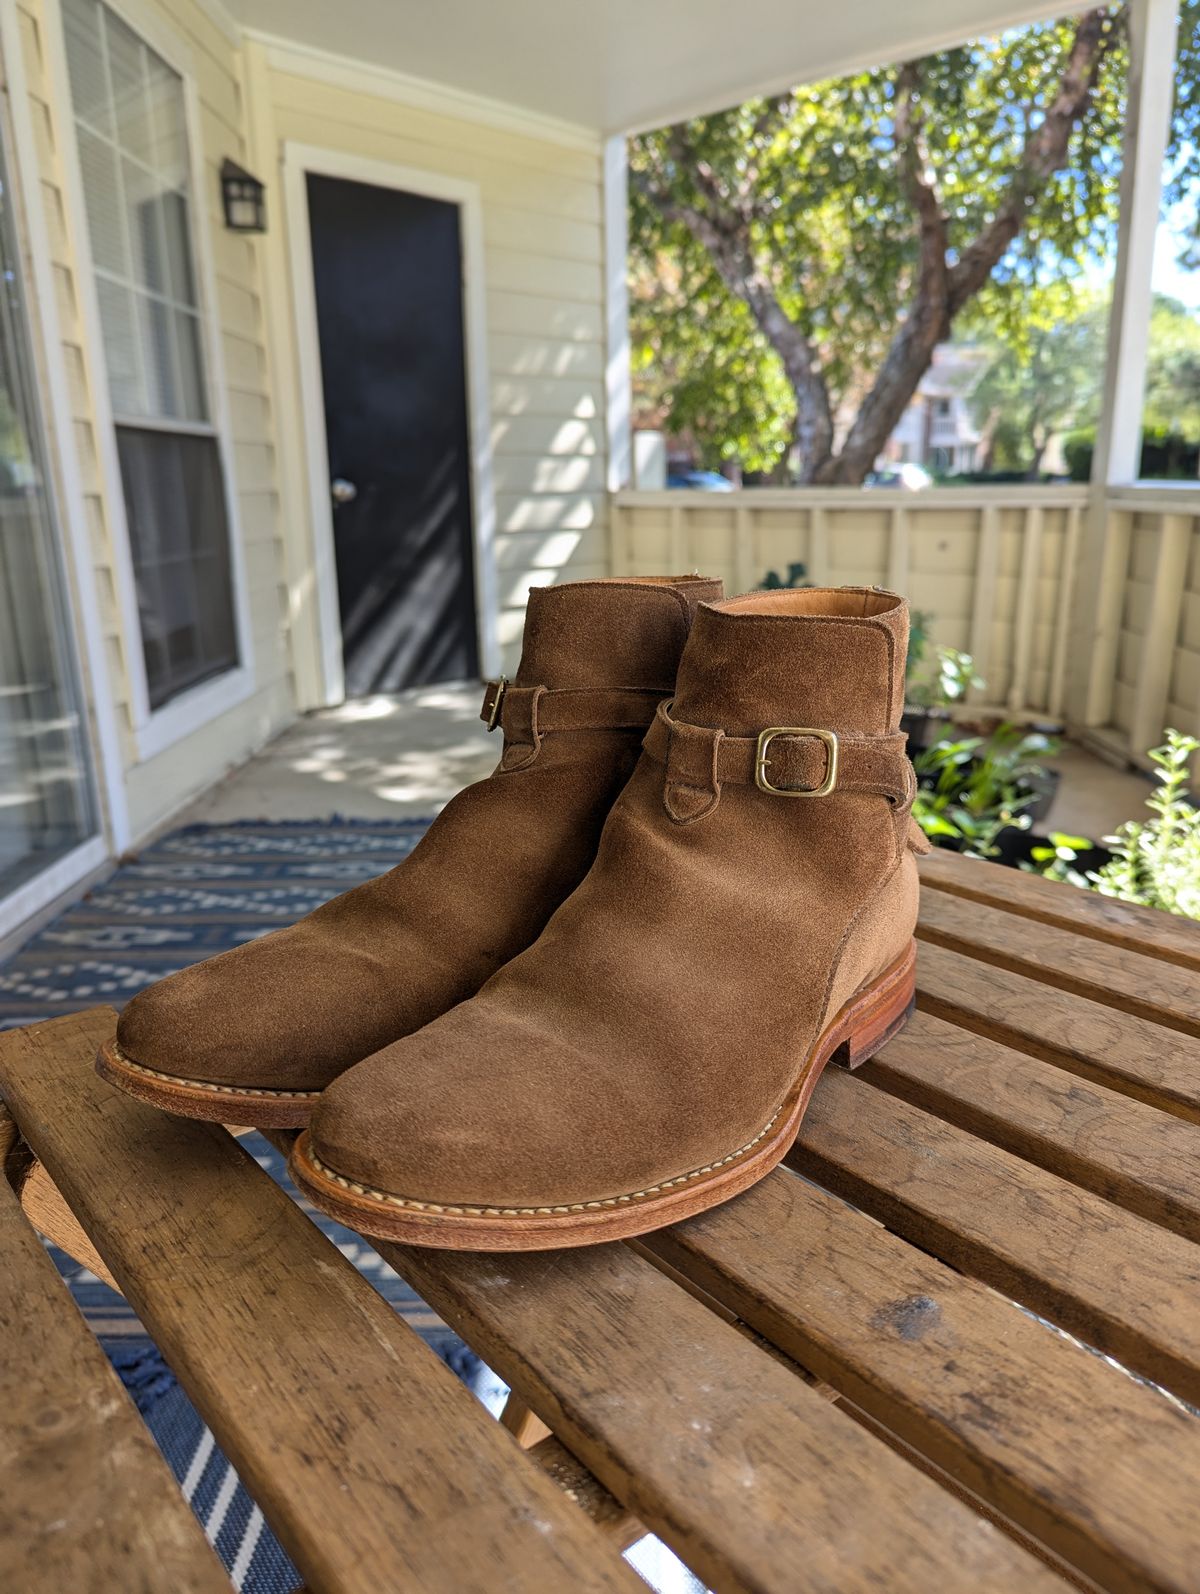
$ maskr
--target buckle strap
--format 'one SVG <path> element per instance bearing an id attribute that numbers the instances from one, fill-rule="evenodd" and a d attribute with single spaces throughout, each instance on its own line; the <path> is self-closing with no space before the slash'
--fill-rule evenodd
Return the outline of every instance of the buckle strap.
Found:
<path id="1" fill-rule="evenodd" d="M 905 751 L 907 737 L 902 734 L 866 736 L 814 727 L 778 726 L 765 728 L 757 737 L 728 737 L 722 730 L 688 724 L 672 718 L 670 701 L 661 704 L 642 744 L 649 755 L 666 766 L 667 778 L 664 800 L 669 813 L 678 820 L 698 819 L 716 807 L 723 783 L 753 784 L 772 797 L 820 799 L 837 793 L 881 795 L 898 808 L 912 800 L 916 781 Z"/>
<path id="2" fill-rule="evenodd" d="M 541 749 L 543 735 L 590 729 L 628 730 L 643 729 L 650 723 L 664 693 L 658 688 L 579 688 L 551 690 L 543 686 L 517 687 L 503 678 L 487 684 L 480 715 L 490 731 L 500 727 L 506 743 L 502 762 L 504 769 L 519 769 L 533 763 Z"/>

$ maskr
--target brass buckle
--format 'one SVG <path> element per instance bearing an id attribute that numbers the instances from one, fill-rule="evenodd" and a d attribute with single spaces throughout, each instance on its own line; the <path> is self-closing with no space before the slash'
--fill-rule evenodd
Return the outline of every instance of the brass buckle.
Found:
<path id="1" fill-rule="evenodd" d="M 487 732 L 490 733 L 496 729 L 499 722 L 499 717 L 504 696 L 509 683 L 507 677 L 501 676 L 496 683 L 495 696 L 492 702 L 490 713 L 486 725 Z"/>
<path id="2" fill-rule="evenodd" d="M 795 798 L 818 798 L 830 795 L 836 788 L 839 761 L 839 743 L 837 734 L 829 730 L 810 727 L 778 726 L 763 730 L 758 737 L 755 762 L 755 785 L 766 794 Z M 808 789 L 779 787 L 770 782 L 766 773 L 769 762 L 767 755 L 771 742 L 779 736 L 810 737 L 821 741 L 827 749 L 827 765 L 825 779 L 819 787 Z"/>

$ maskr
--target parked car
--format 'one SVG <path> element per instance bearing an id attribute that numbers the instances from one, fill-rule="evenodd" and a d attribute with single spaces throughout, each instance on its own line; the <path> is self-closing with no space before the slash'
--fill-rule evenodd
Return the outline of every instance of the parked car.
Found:
<path id="1" fill-rule="evenodd" d="M 733 484 L 717 472 L 708 470 L 686 470 L 668 473 L 666 480 L 667 489 L 682 489 L 715 492 L 729 492 L 733 490 Z"/>
<path id="2" fill-rule="evenodd" d="M 906 462 L 896 466 L 871 472 L 866 476 L 864 486 L 875 488 L 900 488 L 904 490 L 915 491 L 924 489 L 933 485 L 933 477 L 926 468 L 913 462 Z"/>

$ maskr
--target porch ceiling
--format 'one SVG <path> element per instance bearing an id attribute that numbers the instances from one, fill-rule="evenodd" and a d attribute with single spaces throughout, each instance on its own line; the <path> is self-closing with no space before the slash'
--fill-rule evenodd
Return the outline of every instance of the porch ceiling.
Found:
<path id="1" fill-rule="evenodd" d="M 1039 0 L 862 0 L 534 0 L 310 0 L 225 0 L 242 26 L 333 55 L 357 59 L 606 134 L 655 127 L 691 114 L 723 108 L 759 93 L 889 60 L 911 57 L 1008 25 L 1071 8 Z"/>

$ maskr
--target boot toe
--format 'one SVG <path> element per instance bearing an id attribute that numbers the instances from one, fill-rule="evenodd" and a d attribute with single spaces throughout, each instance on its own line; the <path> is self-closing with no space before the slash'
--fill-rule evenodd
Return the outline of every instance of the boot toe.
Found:
<path id="1" fill-rule="evenodd" d="M 309 1152 L 326 1171 L 368 1193 L 401 1202 L 471 1208 L 537 1210 L 618 1196 L 645 1188 L 677 1172 L 678 1142 L 670 1127 L 613 1081 L 611 1089 L 600 1088 L 593 1073 L 572 1066 L 578 1059 L 554 1038 L 498 1013 L 480 997 L 351 1068 L 324 1091 L 309 1122 Z"/>
<path id="2" fill-rule="evenodd" d="M 205 1015 L 210 1012 L 209 984 L 201 965 L 168 976 L 136 995 L 123 1010 L 117 1024 L 117 1044 L 126 1058 L 144 1067 L 204 1082 L 218 1082 L 221 1072 L 220 1060 L 210 1042 Z"/>
<path id="3" fill-rule="evenodd" d="M 319 1090 L 338 1072 L 371 1050 L 372 1035 L 359 1040 L 351 1027 L 339 1022 L 336 969 L 327 957 L 325 979 L 298 978 L 294 931 L 283 931 L 172 974 L 137 995 L 124 1010 L 118 1022 L 117 1045 L 127 1059 L 144 1068 L 198 1084 L 273 1090 Z M 373 1004 L 363 1000 L 359 1011 L 369 1014 Z"/>

